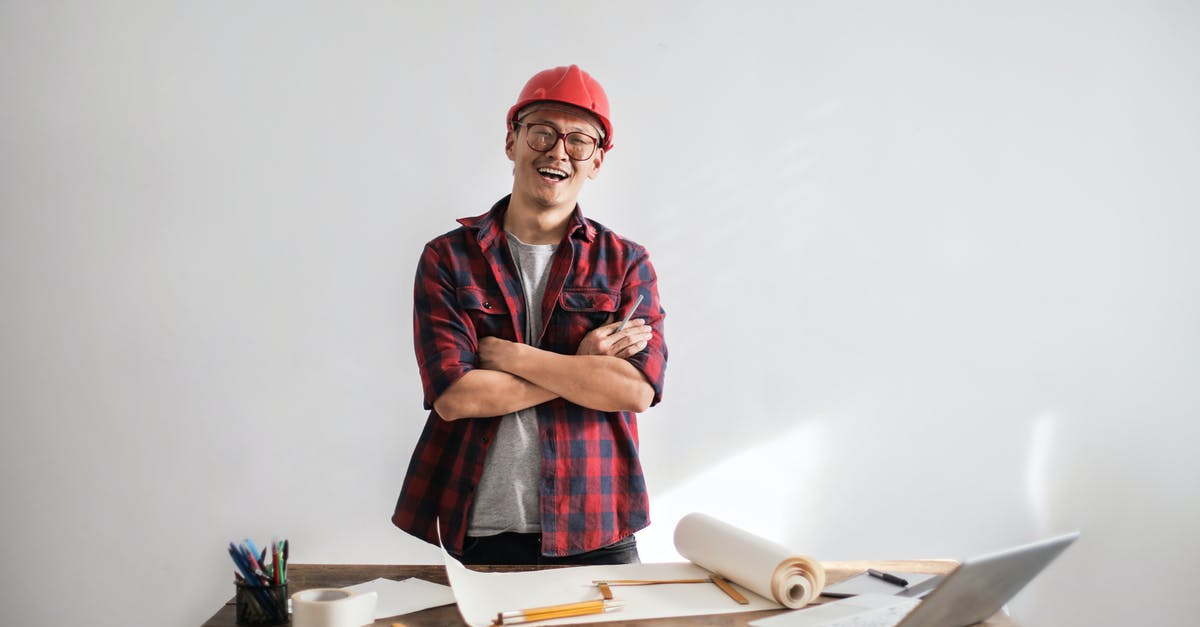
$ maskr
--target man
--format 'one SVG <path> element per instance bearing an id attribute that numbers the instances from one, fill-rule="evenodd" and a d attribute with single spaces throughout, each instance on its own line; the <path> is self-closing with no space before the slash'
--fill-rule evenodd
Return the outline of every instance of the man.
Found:
<path id="1" fill-rule="evenodd" d="M 414 294 L 414 341 L 429 417 L 414 451 L 392 521 L 401 529 L 432 543 L 440 542 L 466 564 L 619 564 L 639 561 L 633 533 L 649 524 L 647 493 L 639 460 L 636 415 L 661 400 L 667 355 L 655 273 L 644 248 L 583 217 L 576 200 L 585 181 L 597 177 L 614 135 L 606 93 L 592 77 L 574 65 L 542 71 L 529 80 L 506 117 L 505 153 L 513 163 L 513 191 L 483 215 L 459 220 L 460 227 L 427 243 L 419 263 Z"/>

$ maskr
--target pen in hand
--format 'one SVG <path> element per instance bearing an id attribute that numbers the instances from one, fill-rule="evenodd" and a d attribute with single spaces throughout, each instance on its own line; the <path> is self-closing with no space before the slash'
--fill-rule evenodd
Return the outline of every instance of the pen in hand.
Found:
<path id="1" fill-rule="evenodd" d="M 869 575 L 880 579 L 886 582 L 903 587 L 908 587 L 908 581 L 904 579 L 891 574 L 873 569 L 868 569 L 868 573 Z"/>
<path id="2" fill-rule="evenodd" d="M 630 309 L 614 332 L 615 333 L 621 331 L 631 318 L 643 299 L 642 293 L 638 295 L 633 305 Z"/>

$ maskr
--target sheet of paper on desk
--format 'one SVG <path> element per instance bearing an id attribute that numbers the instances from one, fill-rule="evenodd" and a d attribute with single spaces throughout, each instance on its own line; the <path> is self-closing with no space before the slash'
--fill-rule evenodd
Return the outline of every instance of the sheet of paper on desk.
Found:
<path id="1" fill-rule="evenodd" d="M 842 597 L 866 594 L 894 595 L 917 585 L 926 580 L 936 576 L 932 574 L 888 571 L 904 579 L 909 583 L 906 587 L 896 585 L 871 576 L 865 572 L 833 585 L 828 586 L 823 590 L 822 594 L 833 597 Z"/>
<path id="2" fill-rule="evenodd" d="M 796 555 L 786 548 L 711 517 L 692 512 L 678 522 L 674 538 L 677 551 L 691 562 L 574 567 L 528 572 L 506 573 L 483 573 L 469 570 L 442 548 L 446 571 L 464 621 L 478 627 L 490 625 L 497 613 L 596 600 L 602 597 L 596 581 L 610 582 L 614 601 L 622 603 L 618 611 L 546 621 L 546 625 L 638 620 L 669 617 L 723 614 L 803 606 L 816 597 L 825 583 L 825 573 L 820 563 L 808 557 Z M 710 580 L 716 572 L 749 602 L 742 605 Z M 649 585 L 621 585 L 620 580 L 682 580 L 701 579 L 699 583 L 674 582 Z"/>
<path id="3" fill-rule="evenodd" d="M 455 603 L 455 597 L 450 587 L 430 582 L 414 577 L 402 581 L 380 578 L 360 584 L 344 587 L 360 593 L 371 591 L 377 591 L 378 601 L 374 617 L 380 619 L 418 611 L 426 609 Z"/>
<path id="4" fill-rule="evenodd" d="M 484 573 L 469 570 L 445 552 L 447 572 L 463 619 L 473 627 L 490 626 L 498 612 L 601 599 L 593 580 L 707 578 L 711 573 L 691 563 L 664 563 L 574 567 L 530 572 Z M 539 625 L 573 624 L 729 613 L 781 608 L 781 606 L 741 587 L 736 587 L 749 601 L 749 605 L 739 605 L 715 585 L 704 583 L 614 587 L 615 600 L 626 603 L 621 609 L 613 612 L 540 622 Z"/>
<path id="5" fill-rule="evenodd" d="M 862 594 L 817 606 L 793 611 L 749 622 L 752 627 L 893 627 L 900 623 L 903 619 L 920 601 L 916 599 L 884 595 Z"/>

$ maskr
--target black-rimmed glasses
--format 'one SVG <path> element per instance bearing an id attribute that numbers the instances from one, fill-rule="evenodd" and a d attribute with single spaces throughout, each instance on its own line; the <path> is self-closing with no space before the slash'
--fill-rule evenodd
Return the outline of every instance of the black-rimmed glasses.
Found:
<path id="1" fill-rule="evenodd" d="M 559 132 L 557 128 L 545 123 L 526 123 L 513 121 L 513 126 L 524 126 L 526 130 L 526 140 L 529 147 L 538 152 L 547 152 L 553 148 L 561 138 L 564 142 L 564 148 L 567 155 L 572 161 L 583 161 L 592 157 L 599 139 L 578 131 L 563 133 Z"/>

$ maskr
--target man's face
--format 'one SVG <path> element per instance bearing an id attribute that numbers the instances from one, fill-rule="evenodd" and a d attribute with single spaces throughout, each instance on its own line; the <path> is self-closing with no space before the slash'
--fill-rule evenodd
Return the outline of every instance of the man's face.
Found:
<path id="1" fill-rule="evenodd" d="M 577 131 L 598 139 L 600 135 L 598 128 L 587 113 L 565 105 L 535 106 L 531 112 L 527 112 L 520 118 L 521 126 L 509 131 L 506 138 L 506 154 L 514 163 L 514 194 L 543 208 L 556 208 L 568 205 L 573 209 L 585 180 L 596 176 L 603 161 L 604 151 L 597 146 L 593 154 L 585 161 L 574 161 L 567 156 L 564 138 L 557 140 L 547 152 L 539 152 L 531 148 L 527 140 L 529 131 L 527 124 L 545 124 L 564 134 Z"/>

